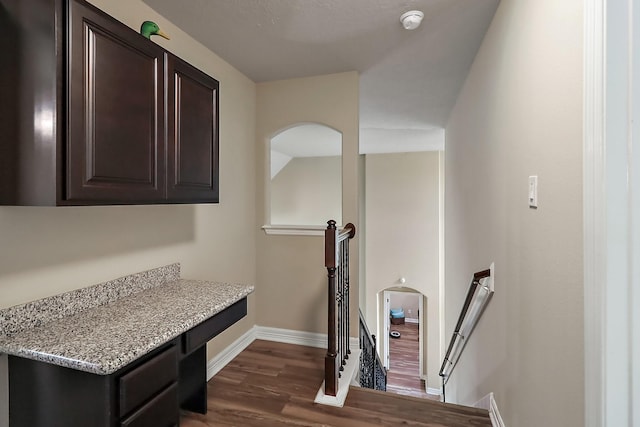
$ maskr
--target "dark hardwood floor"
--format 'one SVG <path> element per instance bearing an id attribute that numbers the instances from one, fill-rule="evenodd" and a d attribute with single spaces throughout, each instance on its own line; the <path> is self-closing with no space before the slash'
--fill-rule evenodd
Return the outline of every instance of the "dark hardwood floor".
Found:
<path id="1" fill-rule="evenodd" d="M 321 349 L 258 340 L 254 342 L 215 376 L 208 384 L 208 414 L 203 415 L 184 412 L 181 421 L 181 427 L 240 426 L 263 426 L 362 427 L 376 425 L 384 426 L 445 427 L 491 426 L 487 411 L 393 394 L 352 387 L 343 408 L 339 408 L 315 404 L 313 400 L 322 382 L 325 350 Z"/>
<path id="2" fill-rule="evenodd" d="M 400 338 L 389 338 L 390 356 L 390 368 L 388 372 L 387 383 L 387 391 L 404 395 L 437 400 L 441 399 L 439 395 L 426 394 L 424 380 L 420 380 L 419 357 L 419 325 L 416 323 L 406 323 L 403 325 L 391 325 L 391 330 L 400 332 Z M 437 387 L 437 383 L 433 387 Z"/>

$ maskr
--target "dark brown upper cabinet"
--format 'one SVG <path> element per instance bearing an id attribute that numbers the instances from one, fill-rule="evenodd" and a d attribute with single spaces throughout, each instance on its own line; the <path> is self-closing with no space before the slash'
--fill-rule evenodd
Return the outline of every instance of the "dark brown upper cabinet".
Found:
<path id="1" fill-rule="evenodd" d="M 0 47 L 4 53 L 0 60 L 0 205 L 79 205 L 177 203 L 218 203 L 218 82 L 83 0 L 0 0 Z"/>
<path id="2" fill-rule="evenodd" d="M 182 60 L 172 55 L 167 55 L 168 85 L 168 104 L 174 108 L 168 108 L 167 183 L 167 197 L 173 201 L 206 200 L 218 202 L 219 191 L 218 182 L 218 82 Z"/>
<path id="3" fill-rule="evenodd" d="M 164 198 L 165 184 L 164 161 L 164 50 L 90 6 L 73 1 L 71 5 L 69 41 L 69 99 L 66 201 L 82 200 L 133 202 L 160 201 Z"/>

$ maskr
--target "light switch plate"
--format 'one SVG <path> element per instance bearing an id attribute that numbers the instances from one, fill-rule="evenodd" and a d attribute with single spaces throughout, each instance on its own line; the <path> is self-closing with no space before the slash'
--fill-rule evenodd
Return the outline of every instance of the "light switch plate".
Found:
<path id="1" fill-rule="evenodd" d="M 528 199 L 529 207 L 534 209 L 538 207 L 538 176 L 529 176 Z"/>

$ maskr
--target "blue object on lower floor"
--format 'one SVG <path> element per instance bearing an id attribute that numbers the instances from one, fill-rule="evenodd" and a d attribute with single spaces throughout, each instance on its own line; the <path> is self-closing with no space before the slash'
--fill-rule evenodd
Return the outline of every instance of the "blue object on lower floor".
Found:
<path id="1" fill-rule="evenodd" d="M 401 318 L 405 317 L 403 309 L 399 308 L 401 309 L 392 309 L 390 310 L 392 319 L 393 318 Z"/>

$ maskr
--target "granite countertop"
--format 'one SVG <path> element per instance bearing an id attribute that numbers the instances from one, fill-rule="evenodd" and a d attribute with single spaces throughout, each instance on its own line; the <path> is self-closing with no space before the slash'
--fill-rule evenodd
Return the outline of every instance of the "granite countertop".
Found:
<path id="1" fill-rule="evenodd" d="M 250 285 L 178 279 L 152 287 L 95 307 L 90 308 L 22 330 L 4 335 L 0 334 L 0 352 L 54 364 L 101 375 L 111 374 L 152 350 L 183 333 L 253 292 L 254 287 Z"/>

